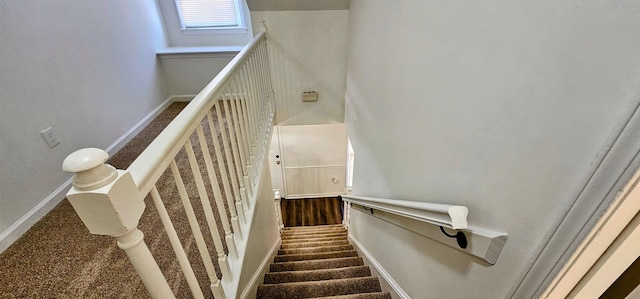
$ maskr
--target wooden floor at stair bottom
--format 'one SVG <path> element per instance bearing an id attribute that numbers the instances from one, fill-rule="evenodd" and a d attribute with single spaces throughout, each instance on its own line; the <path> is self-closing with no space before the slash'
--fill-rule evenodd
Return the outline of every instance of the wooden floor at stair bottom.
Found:
<path id="1" fill-rule="evenodd" d="M 372 276 L 369 268 L 364 263 L 347 239 L 347 231 L 339 225 L 323 225 L 319 226 L 286 227 L 281 234 L 282 244 L 264 279 L 264 283 L 258 287 L 257 298 L 330 298 L 353 299 L 391 299 L 390 294 L 382 292 L 378 278 Z"/>
<path id="2" fill-rule="evenodd" d="M 321 198 L 287 199 L 281 200 L 281 211 L 283 222 L 286 227 L 309 226 L 340 224 L 342 220 L 342 214 L 341 209 L 342 205 L 342 201 L 340 197 L 325 197 Z"/>

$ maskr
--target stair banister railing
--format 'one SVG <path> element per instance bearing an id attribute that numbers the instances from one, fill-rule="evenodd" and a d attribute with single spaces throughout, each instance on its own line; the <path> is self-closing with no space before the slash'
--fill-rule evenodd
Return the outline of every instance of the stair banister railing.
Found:
<path id="1" fill-rule="evenodd" d="M 369 197 L 346 195 L 342 197 L 344 201 L 400 215 L 436 225 L 449 227 L 453 229 L 464 229 L 468 227 L 467 218 L 469 211 L 466 206 L 452 205 L 400 200 L 385 199 Z"/>
<path id="2" fill-rule="evenodd" d="M 175 298 L 168 283 L 143 238 L 143 234 L 137 227 L 145 207 L 144 198 L 150 194 L 190 290 L 195 298 L 207 297 L 203 293 L 158 190 L 155 185 L 166 170 L 172 176 L 208 278 L 211 291 L 215 298 L 237 297 L 240 279 L 238 273 L 242 267 L 245 252 L 261 175 L 266 170 L 262 167 L 274 118 L 275 108 L 270 76 L 265 30 L 261 30 L 254 38 L 183 110 L 125 170 L 117 170 L 106 163 L 108 154 L 102 150 L 93 148 L 79 150 L 69 155 L 63 164 L 63 170 L 74 173 L 73 187 L 66 196 L 91 233 L 116 237 L 119 247 L 124 249 L 152 298 Z M 208 248 L 176 161 L 177 155 L 181 150 L 185 151 L 205 217 L 202 221 L 210 232 L 213 248 Z M 217 259 L 223 278 L 218 279 L 212 260 Z M 211 131 L 212 143 L 208 145 L 203 129 Z M 199 167 L 198 158 L 204 159 L 204 167 Z M 210 183 L 212 194 L 208 193 L 205 183 Z M 219 127 L 215 127 L 213 109 L 217 118 Z M 199 147 L 193 147 L 192 138 L 198 141 Z M 224 243 L 228 246 L 229 256 L 224 252 Z M 218 161 L 218 168 L 214 166 L 212 156 Z M 223 232 L 224 238 L 219 238 L 218 229 Z M 217 134 L 221 135 L 222 143 L 218 142 Z M 219 213 L 213 213 L 213 205 Z M 218 228 L 218 219 L 223 228 Z M 209 180 L 205 182 L 205 172 Z M 259 28 L 266 28 L 263 23 Z"/>
<path id="3" fill-rule="evenodd" d="M 158 165 L 168 165 L 170 160 L 175 156 L 200 120 L 204 118 L 208 112 L 212 103 L 206 99 L 218 99 L 223 98 L 228 99 L 229 95 L 225 93 L 224 87 L 235 81 L 237 73 L 247 72 L 242 68 L 251 56 L 246 54 L 256 50 L 260 42 L 266 41 L 265 32 L 260 33 L 217 75 L 163 131 L 140 155 L 127 169 L 131 174 L 141 193 L 149 192 L 152 186 L 162 174 L 162 171 L 158 171 Z M 255 105 L 248 105 L 244 104 L 252 115 L 249 120 L 255 124 L 250 133 L 249 141 L 264 140 L 260 133 L 265 130 L 265 125 L 259 124 L 260 119 L 252 111 L 258 109 Z M 240 96 L 254 96 L 258 93 L 248 88 L 244 77 L 246 90 L 239 93 Z M 269 100 L 269 112 L 273 113 L 273 104 Z M 256 148 L 256 143 L 252 143 L 250 148 Z M 216 108 L 216 112 L 221 111 Z"/>
<path id="4" fill-rule="evenodd" d="M 455 249 L 480 258 L 494 265 L 507 239 L 508 234 L 469 225 L 467 221 L 469 210 L 464 206 L 401 200 L 348 195 L 341 195 L 345 205 L 343 213 L 343 225 L 348 229 L 351 225 L 351 213 L 352 205 L 360 206 L 362 210 L 374 216 L 442 243 Z M 429 226 L 423 226 L 406 220 L 410 219 L 429 224 Z M 456 230 L 455 234 L 450 233 L 444 228 Z M 455 242 L 449 240 L 455 238 Z"/>

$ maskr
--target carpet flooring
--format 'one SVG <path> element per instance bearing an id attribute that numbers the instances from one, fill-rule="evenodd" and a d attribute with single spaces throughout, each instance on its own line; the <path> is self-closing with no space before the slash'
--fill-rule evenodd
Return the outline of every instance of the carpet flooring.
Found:
<path id="1" fill-rule="evenodd" d="M 123 251 L 118 248 L 114 238 L 107 236 L 99 236 L 90 234 L 66 199 L 65 199 L 18 240 L 0 255 L 0 298 L 149 298 L 148 294 Z M 144 233 L 147 244 L 178 298 L 190 298 L 191 294 L 174 255 L 167 237 L 158 218 L 150 196 L 145 199 L 146 209 L 138 226 Z M 181 204 L 177 190 L 168 170 L 156 184 L 196 273 L 201 288 L 205 294 L 210 294 L 208 278 L 201 261 Z M 108 163 L 124 170 L 139 154 L 185 106 L 187 103 L 174 103 L 163 112 L 121 150 L 109 159 Z M 184 149 L 176 158 L 197 215 L 203 215 Z M 210 236 L 205 240 L 211 252 L 215 252 Z M 201 224 L 201 228 L 205 236 L 210 235 L 205 224 Z M 191 139 L 197 151 L 199 147 L 196 137 Z M 204 125 L 209 142 L 213 137 Z M 217 275 L 222 277 L 214 257 Z M 218 127 L 217 135 L 220 141 L 220 131 Z"/>
<path id="2" fill-rule="evenodd" d="M 318 226 L 302 226 L 285 228 L 281 234 L 282 242 L 281 248 L 270 267 L 269 272 L 265 274 L 264 283 L 258 287 L 257 298 L 290 299 L 302 298 L 387 299 L 391 298 L 390 294 L 382 292 L 378 278 L 372 276 L 369 267 L 365 266 L 362 259 L 348 242 L 346 230 L 339 225 L 322 225 Z"/>

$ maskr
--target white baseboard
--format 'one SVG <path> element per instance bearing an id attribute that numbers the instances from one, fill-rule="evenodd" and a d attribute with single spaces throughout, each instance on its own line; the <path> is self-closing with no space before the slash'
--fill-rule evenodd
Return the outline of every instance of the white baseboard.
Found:
<path id="1" fill-rule="evenodd" d="M 154 119 L 162 112 L 172 103 L 174 102 L 174 98 L 175 97 L 171 96 L 164 101 L 157 107 L 149 113 L 142 119 L 104 150 L 109 153 L 110 156 L 114 154 L 121 149 L 134 137 L 141 131 Z"/>
<path id="2" fill-rule="evenodd" d="M 67 192 L 71 186 L 72 179 L 70 178 L 39 203 L 26 214 L 13 224 L 10 227 L 0 234 L 0 253 L 2 253 L 25 233 L 36 223 L 62 201 L 65 197 Z"/>
<path id="3" fill-rule="evenodd" d="M 65 182 L 22 217 L 8 228 L 4 232 L 0 233 L 0 253 L 4 251 L 16 241 L 36 223 L 41 219 L 63 200 L 71 186 L 72 179 L 70 178 Z M 174 101 L 173 97 L 169 97 L 156 108 L 147 115 L 105 149 L 111 156 L 123 147 Z"/>
<path id="4" fill-rule="evenodd" d="M 408 295 L 393 278 L 382 266 L 373 256 L 371 253 L 366 250 L 364 246 L 351 235 L 349 235 L 349 240 L 364 257 L 374 268 L 391 288 L 395 294 L 392 294 L 392 297 L 398 297 L 404 299 L 411 299 L 411 296 Z"/>
<path id="5" fill-rule="evenodd" d="M 278 240 L 272 247 L 268 254 L 264 258 L 261 263 L 259 267 L 253 275 L 250 280 L 241 293 L 240 298 L 245 299 L 250 298 L 254 298 L 257 291 L 257 289 L 261 282 L 261 278 L 263 278 L 265 274 L 268 270 L 268 266 L 270 265 L 277 253 L 277 252 L 281 245 L 281 239 Z"/>
<path id="6" fill-rule="evenodd" d="M 193 94 L 190 94 L 186 95 L 174 95 L 170 98 L 172 98 L 173 102 L 189 102 L 197 95 Z"/>

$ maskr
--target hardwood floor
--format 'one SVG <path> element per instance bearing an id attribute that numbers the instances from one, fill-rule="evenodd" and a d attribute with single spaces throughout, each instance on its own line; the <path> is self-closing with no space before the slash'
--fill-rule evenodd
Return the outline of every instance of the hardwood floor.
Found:
<path id="1" fill-rule="evenodd" d="M 302 226 L 327 225 L 330 224 L 340 224 L 342 220 L 342 201 L 340 197 L 327 197 L 323 198 L 295 199 L 283 199 L 281 202 L 281 209 L 283 220 L 285 227 Z"/>

